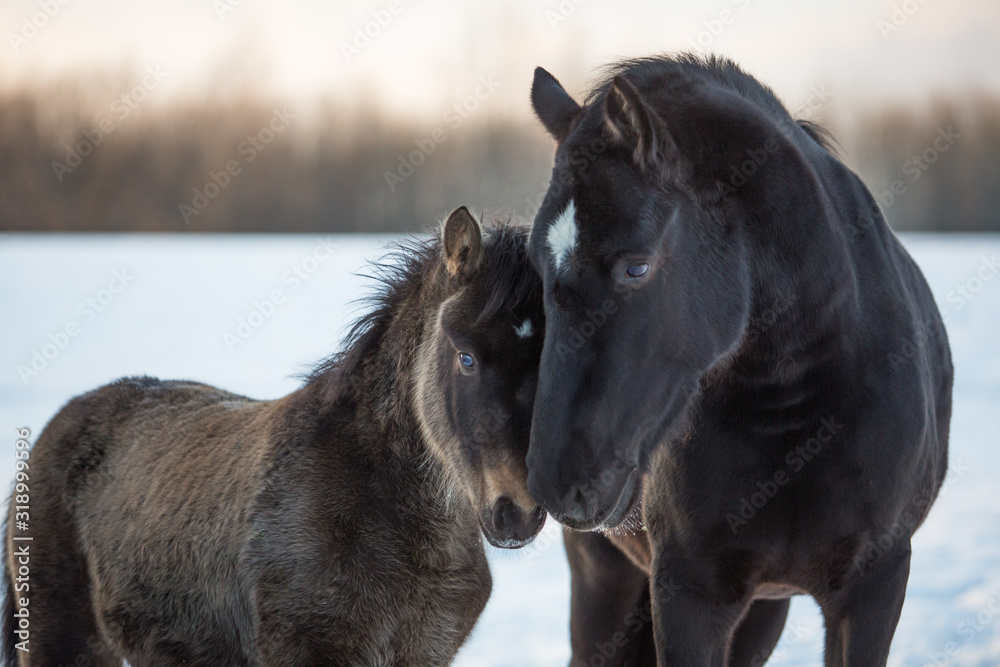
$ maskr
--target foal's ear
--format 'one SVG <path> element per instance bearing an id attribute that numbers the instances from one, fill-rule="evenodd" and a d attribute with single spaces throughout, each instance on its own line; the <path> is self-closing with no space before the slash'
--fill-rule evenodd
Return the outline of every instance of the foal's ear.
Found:
<path id="1" fill-rule="evenodd" d="M 480 224 L 464 205 L 454 210 L 448 217 L 444 225 L 443 239 L 446 267 L 448 272 L 451 276 L 466 279 L 470 278 L 478 268 L 482 259 L 482 234 Z"/>
<path id="2" fill-rule="evenodd" d="M 581 108 L 550 73 L 538 66 L 534 72 L 534 78 L 531 90 L 531 102 L 534 111 L 548 132 L 560 143 L 566 138 Z"/>
<path id="3" fill-rule="evenodd" d="M 616 76 L 609 88 L 605 99 L 604 112 L 605 127 L 612 143 L 632 150 L 633 160 L 641 170 L 654 172 L 658 177 L 667 177 L 678 157 L 677 147 L 664 121 L 646 101 L 634 85 L 621 76 Z"/>

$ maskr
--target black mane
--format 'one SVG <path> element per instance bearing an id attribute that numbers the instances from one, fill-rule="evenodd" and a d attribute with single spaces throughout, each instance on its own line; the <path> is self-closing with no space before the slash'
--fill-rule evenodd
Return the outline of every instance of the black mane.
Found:
<path id="1" fill-rule="evenodd" d="M 527 253 L 528 228 L 514 224 L 508 219 L 496 221 L 486 229 L 486 285 L 490 297 L 476 320 L 481 323 L 503 309 L 513 311 L 528 300 L 533 292 L 541 290 L 541 279 L 530 264 Z"/>
<path id="2" fill-rule="evenodd" d="M 812 121 L 794 119 L 773 91 L 728 58 L 715 55 L 704 57 L 689 53 L 673 55 L 662 55 L 632 58 L 611 64 L 604 68 L 595 86 L 586 99 L 587 107 L 604 98 L 615 76 L 623 76 L 641 90 L 647 91 L 653 89 L 666 90 L 696 82 L 710 82 L 727 89 L 752 102 L 780 125 L 796 124 L 815 142 L 829 152 L 835 153 L 835 142 L 829 131 Z"/>
<path id="3" fill-rule="evenodd" d="M 378 284 L 371 294 L 355 302 L 369 306 L 370 310 L 353 323 L 345 337 L 342 350 L 319 362 L 304 378 L 307 384 L 323 380 L 332 391 L 330 396 L 335 399 L 343 396 L 352 386 L 352 378 L 359 377 L 361 364 L 379 347 L 399 307 L 421 289 L 442 263 L 442 245 L 440 237 L 436 234 L 429 238 L 408 238 L 390 245 L 390 250 L 380 259 L 369 264 L 370 271 L 367 276 Z M 512 223 L 509 219 L 493 220 L 484 226 L 485 282 L 490 297 L 476 320 L 482 322 L 503 309 L 514 310 L 527 300 L 533 290 L 541 290 L 541 281 L 529 263 L 526 251 L 527 229 Z"/>

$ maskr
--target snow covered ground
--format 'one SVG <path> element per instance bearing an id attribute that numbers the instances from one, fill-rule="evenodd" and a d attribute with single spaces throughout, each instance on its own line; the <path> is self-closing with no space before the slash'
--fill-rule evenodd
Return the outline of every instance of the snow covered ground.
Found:
<path id="1" fill-rule="evenodd" d="M 334 350 L 346 326 L 360 310 L 350 303 L 367 292 L 369 282 L 353 275 L 378 256 L 389 237 L 339 236 L 58 236 L 12 235 L 0 239 L 0 488 L 7 489 L 13 476 L 15 428 L 29 427 L 34 438 L 53 414 L 69 397 L 121 376 L 140 374 L 199 380 L 263 399 L 281 396 L 299 385 L 295 375 Z M 947 321 L 956 367 L 951 467 L 945 491 L 915 539 L 909 590 L 889 662 L 895 667 L 1000 665 L 1000 354 L 1000 280 L 995 263 L 1000 255 L 1000 236 L 908 235 L 903 240 L 926 273 Z M 495 582 L 493 598 L 457 662 L 461 667 L 563 665 L 568 661 L 568 572 L 557 526 L 550 521 L 538 542 L 519 552 L 491 551 Z M 822 622 L 812 600 L 797 597 L 778 650 L 768 665 L 815 665 L 822 660 Z"/>

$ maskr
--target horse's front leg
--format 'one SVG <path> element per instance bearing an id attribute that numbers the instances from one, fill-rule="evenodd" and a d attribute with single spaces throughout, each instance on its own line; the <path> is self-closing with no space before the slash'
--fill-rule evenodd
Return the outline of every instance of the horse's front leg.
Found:
<path id="1" fill-rule="evenodd" d="M 654 634 L 659 667 L 726 667 L 730 642 L 733 632 L 747 608 L 750 600 L 726 601 L 710 594 L 706 586 L 681 575 L 687 568 L 658 564 L 654 561 L 651 593 Z"/>
<path id="2" fill-rule="evenodd" d="M 910 546 L 908 541 L 881 557 L 834 596 L 819 601 L 825 617 L 826 631 L 825 667 L 882 667 L 886 664 L 892 639 L 899 619 L 904 600 L 910 565 Z"/>
<path id="3" fill-rule="evenodd" d="M 605 536 L 596 532 L 580 532 L 564 529 L 564 541 L 572 576 L 571 621 L 572 667 L 591 667 L 598 664 L 607 667 L 654 667 L 656 660 L 653 650 L 649 596 L 648 576 L 631 562 L 627 556 Z"/>
<path id="4" fill-rule="evenodd" d="M 761 599 L 753 602 L 740 622 L 734 633 L 729 649 L 729 658 L 728 667 L 760 667 L 765 664 L 777 645 L 784 627 L 790 605 L 790 599 Z"/>

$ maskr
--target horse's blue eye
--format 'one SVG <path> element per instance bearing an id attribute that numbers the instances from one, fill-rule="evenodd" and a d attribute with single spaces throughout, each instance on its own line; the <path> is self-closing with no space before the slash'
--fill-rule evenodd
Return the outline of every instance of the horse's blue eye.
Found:
<path id="1" fill-rule="evenodd" d="M 626 273 L 629 278 L 637 278 L 641 277 L 647 273 L 649 265 L 645 263 L 631 264 L 626 269 Z"/>
<path id="2" fill-rule="evenodd" d="M 472 355 L 465 352 L 459 352 L 459 360 L 462 366 L 468 369 L 474 368 L 475 362 L 474 358 Z"/>

